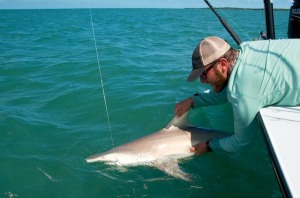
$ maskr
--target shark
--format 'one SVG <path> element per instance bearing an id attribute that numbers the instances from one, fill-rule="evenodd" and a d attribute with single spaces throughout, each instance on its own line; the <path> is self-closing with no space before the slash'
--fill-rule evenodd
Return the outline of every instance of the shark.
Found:
<path id="1" fill-rule="evenodd" d="M 86 159 L 87 163 L 98 162 L 103 162 L 108 164 L 126 167 L 131 166 L 143 165 L 155 167 L 169 175 L 187 181 L 192 181 L 191 176 L 180 169 L 179 164 L 180 160 L 191 158 L 195 153 L 190 152 L 190 148 L 198 143 L 216 138 L 220 138 L 228 136 L 228 133 L 212 130 L 211 129 L 194 127 L 189 123 L 188 118 L 189 112 L 187 112 L 180 117 L 174 116 L 173 119 L 164 127 L 158 131 L 114 148 L 105 152 L 93 155 Z"/>

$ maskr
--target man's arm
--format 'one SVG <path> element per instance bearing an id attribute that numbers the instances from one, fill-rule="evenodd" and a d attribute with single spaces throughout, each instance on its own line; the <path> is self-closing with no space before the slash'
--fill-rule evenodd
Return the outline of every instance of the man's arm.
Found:
<path id="1" fill-rule="evenodd" d="M 203 93 L 196 94 L 192 97 L 191 98 L 193 99 L 194 103 L 193 103 L 195 108 L 206 106 L 219 105 L 228 102 L 227 97 L 227 89 L 225 89 L 219 93 L 213 92 L 215 91 L 208 90 L 201 92 Z"/>
<path id="2" fill-rule="evenodd" d="M 234 134 L 228 137 L 219 139 L 214 139 L 210 141 L 210 146 L 213 151 L 226 152 L 232 153 L 233 152 L 237 152 L 243 150 L 251 141 L 254 136 L 254 132 L 257 130 L 258 124 L 257 120 L 253 118 L 253 120 L 249 126 L 244 128 L 236 129 L 234 132 Z"/>
<path id="3" fill-rule="evenodd" d="M 196 94 L 193 96 L 176 104 L 174 111 L 175 115 L 180 116 L 186 112 L 190 110 L 190 108 L 196 108 L 206 106 L 217 105 L 222 104 L 228 102 L 226 94 L 227 93 L 226 90 L 221 91 L 223 92 L 217 93 L 216 92 L 209 90 L 207 90 L 201 93 L 197 94 Z"/>

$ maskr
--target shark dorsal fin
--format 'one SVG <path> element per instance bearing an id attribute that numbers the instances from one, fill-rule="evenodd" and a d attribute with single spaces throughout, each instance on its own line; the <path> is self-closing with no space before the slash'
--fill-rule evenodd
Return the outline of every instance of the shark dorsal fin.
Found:
<path id="1" fill-rule="evenodd" d="M 183 115 L 179 117 L 175 115 L 171 121 L 164 127 L 167 129 L 168 129 L 173 126 L 175 127 L 182 128 L 190 127 L 191 126 L 189 122 L 188 123 L 188 119 L 189 111 L 187 111 L 187 112 L 183 114 Z"/>

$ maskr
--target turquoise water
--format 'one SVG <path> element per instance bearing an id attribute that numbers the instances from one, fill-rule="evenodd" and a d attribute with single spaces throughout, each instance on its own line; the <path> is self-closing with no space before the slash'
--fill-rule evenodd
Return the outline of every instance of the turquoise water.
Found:
<path id="1" fill-rule="evenodd" d="M 89 10 L 84 9 L 69 10 L 0 10 L 0 151 L 0 197 L 243 197 L 281 197 L 281 192 L 277 183 L 261 132 L 257 128 L 255 140 L 244 153 L 232 155 L 222 155 L 214 153 L 183 161 L 180 165 L 185 172 L 192 175 L 193 182 L 181 181 L 153 168 L 141 166 L 122 169 L 101 163 L 87 164 L 84 159 L 91 155 L 101 152 L 161 129 L 173 116 L 174 105 L 199 90 L 206 88 L 198 83 L 187 83 L 185 79 L 191 68 L 191 54 L 198 41 L 205 36 L 216 35 L 226 38 L 231 44 L 236 45 L 210 10 L 206 9 L 93 9 L 92 13 L 100 63 L 100 72 L 97 62 Z M 244 41 L 258 37 L 260 31 L 264 29 L 264 12 L 259 10 L 224 10 L 222 14 L 233 27 Z M 232 132 L 232 113 L 228 105 L 193 110 L 189 119 L 194 125 Z M 288 11 L 275 11 L 276 34 L 278 38 L 286 38 Z M 101 82 L 102 77 L 103 83 L 111 130 L 109 127 Z"/>

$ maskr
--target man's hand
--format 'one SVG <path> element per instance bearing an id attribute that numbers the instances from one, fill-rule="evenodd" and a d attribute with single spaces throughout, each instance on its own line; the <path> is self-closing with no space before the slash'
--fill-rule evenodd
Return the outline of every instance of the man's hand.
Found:
<path id="1" fill-rule="evenodd" d="M 182 115 L 186 112 L 190 110 L 190 109 L 193 105 L 194 103 L 192 99 L 193 98 L 189 98 L 185 100 L 176 104 L 174 112 L 176 116 L 180 117 Z"/>
<path id="2" fill-rule="evenodd" d="M 195 145 L 195 146 L 190 148 L 190 151 L 193 152 L 198 156 L 208 152 L 206 145 L 206 142 L 201 142 Z"/>

